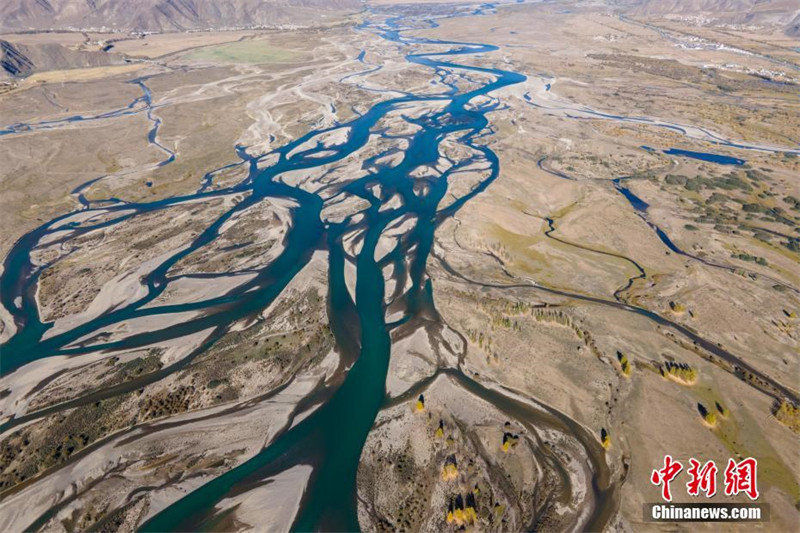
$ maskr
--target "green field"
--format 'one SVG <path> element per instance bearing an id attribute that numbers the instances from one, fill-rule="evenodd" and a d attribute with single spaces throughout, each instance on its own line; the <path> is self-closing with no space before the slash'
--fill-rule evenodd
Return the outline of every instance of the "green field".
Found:
<path id="1" fill-rule="evenodd" d="M 227 63 L 247 63 L 251 64 L 285 62 L 293 60 L 298 55 L 294 52 L 277 48 L 262 40 L 246 40 L 201 48 L 191 52 L 185 57 L 189 59 Z"/>

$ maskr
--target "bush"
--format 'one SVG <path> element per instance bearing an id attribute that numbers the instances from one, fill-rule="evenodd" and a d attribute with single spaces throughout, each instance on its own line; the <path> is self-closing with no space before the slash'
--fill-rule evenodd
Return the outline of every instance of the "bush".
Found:
<path id="1" fill-rule="evenodd" d="M 670 174 L 666 176 L 665 181 L 667 184 L 676 185 L 680 185 L 682 186 L 686 184 L 687 178 L 684 176 L 674 175 Z"/>
<path id="2" fill-rule="evenodd" d="M 665 363 L 662 373 L 666 376 L 670 376 L 679 381 L 689 384 L 693 384 L 697 378 L 697 370 L 689 365 L 684 363 L 676 363 L 669 361 Z"/>
<path id="3" fill-rule="evenodd" d="M 631 374 L 632 369 L 629 361 L 627 357 L 619 351 L 617 351 L 617 357 L 623 374 L 628 378 Z"/>
<path id="4" fill-rule="evenodd" d="M 729 199 L 726 195 L 719 193 L 715 192 L 707 199 L 707 203 L 724 203 L 728 201 Z"/>
<path id="5" fill-rule="evenodd" d="M 735 254 L 731 254 L 731 257 L 737 259 L 750 262 L 754 262 L 759 265 L 763 266 L 767 266 L 769 264 L 765 258 L 756 256 L 746 253 L 737 253 L 739 254 L 733 253 Z"/>
<path id="6" fill-rule="evenodd" d="M 800 408 L 785 400 L 782 400 L 774 413 L 777 420 L 796 433 L 800 434 Z"/>
<path id="7" fill-rule="evenodd" d="M 611 441 L 610 436 L 608 432 L 605 428 L 601 428 L 601 445 L 602 445 L 604 449 L 609 449 L 611 444 Z"/>

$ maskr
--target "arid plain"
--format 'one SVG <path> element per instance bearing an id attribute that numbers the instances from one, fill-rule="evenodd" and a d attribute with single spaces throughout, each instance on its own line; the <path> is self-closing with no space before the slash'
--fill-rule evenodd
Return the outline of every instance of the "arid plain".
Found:
<path id="1" fill-rule="evenodd" d="M 0 38 L 26 50 L 71 49 L 85 62 L 8 80 L 0 97 L 0 251 L 3 257 L 0 339 L 0 528 L 6 531 L 347 529 L 355 523 L 364 530 L 664 530 L 642 519 L 642 505 L 661 499 L 649 476 L 664 458 L 758 458 L 760 499 L 770 504 L 770 521 L 756 526 L 771 531 L 794 531 L 800 517 L 800 42 L 771 18 L 677 16 L 625 5 L 581 2 L 470 4 L 368 2 L 362 10 L 338 10 L 302 27 L 134 34 L 77 32 L 11 33 Z M 697 501 L 676 481 L 675 501 Z M 710 501 L 749 501 L 719 493 Z"/>

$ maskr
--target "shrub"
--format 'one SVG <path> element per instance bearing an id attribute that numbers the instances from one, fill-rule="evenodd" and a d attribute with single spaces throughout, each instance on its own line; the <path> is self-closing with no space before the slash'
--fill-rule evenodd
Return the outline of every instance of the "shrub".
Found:
<path id="1" fill-rule="evenodd" d="M 774 414 L 777 420 L 796 433 L 800 434 L 800 408 L 783 399 L 775 410 Z"/>

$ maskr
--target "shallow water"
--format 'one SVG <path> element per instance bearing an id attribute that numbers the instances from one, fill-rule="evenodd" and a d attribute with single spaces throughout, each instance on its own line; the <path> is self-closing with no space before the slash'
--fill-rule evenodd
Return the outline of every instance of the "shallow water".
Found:
<path id="1" fill-rule="evenodd" d="M 746 161 L 735 157 L 705 152 L 699 152 L 673 148 L 671 148 L 662 152 L 668 155 L 677 155 L 714 163 L 724 165 L 743 165 Z"/>
<path id="2" fill-rule="evenodd" d="M 403 206 L 380 213 L 377 201 L 368 211 L 366 221 L 366 238 L 357 260 L 356 305 L 361 332 L 360 353 L 343 384 L 324 405 L 293 428 L 287 431 L 255 457 L 190 494 L 155 517 L 144 526 L 145 531 L 205 528 L 219 519 L 213 512 L 215 503 L 256 479 L 263 479 L 294 464 L 307 462 L 316 466 L 304 496 L 302 507 L 293 528 L 302 531 L 317 529 L 352 531 L 358 529 L 356 514 L 356 473 L 361 450 L 384 399 L 390 347 L 388 329 L 384 321 L 384 282 L 379 264 L 374 261 L 374 250 L 381 232 L 389 222 L 413 212 L 419 220 L 403 245 L 410 260 L 408 272 L 413 284 L 408 298 L 410 315 L 423 308 L 425 265 L 436 226 L 496 177 L 499 163 L 491 151 L 474 143 L 474 137 L 484 130 L 488 123 L 486 116 L 496 105 L 467 109 L 467 104 L 475 97 L 526 79 L 521 74 L 495 69 L 460 66 L 443 58 L 494 51 L 494 46 L 402 37 L 401 19 L 395 17 L 382 24 L 367 26 L 388 40 L 402 44 L 447 46 L 443 51 L 408 54 L 406 60 L 435 69 L 459 69 L 492 74 L 494 79 L 478 89 L 461 93 L 452 85 L 446 95 L 411 95 L 403 101 L 443 100 L 447 103 L 443 110 L 418 119 L 423 128 L 413 136 L 400 164 L 346 186 L 349 193 L 366 196 L 365 186 L 377 182 L 398 192 L 403 197 Z M 435 164 L 439 157 L 439 143 L 448 133 L 458 133 L 463 143 L 481 152 L 493 168 L 489 178 L 471 193 L 444 209 L 436 209 L 447 188 L 448 172 L 429 183 L 426 195 L 415 194 L 409 172 L 422 165 Z M 392 109 L 392 105 L 385 102 L 373 107 L 366 115 L 375 119 L 354 127 L 367 128 Z M 331 276 L 332 291 L 343 291 L 343 277 Z M 333 306 L 330 313 L 335 316 L 339 311 Z M 342 244 L 335 241 L 330 251 Z"/>

